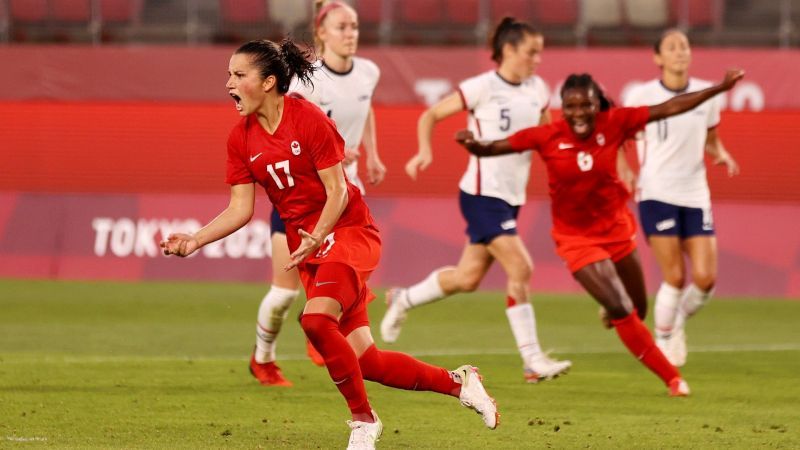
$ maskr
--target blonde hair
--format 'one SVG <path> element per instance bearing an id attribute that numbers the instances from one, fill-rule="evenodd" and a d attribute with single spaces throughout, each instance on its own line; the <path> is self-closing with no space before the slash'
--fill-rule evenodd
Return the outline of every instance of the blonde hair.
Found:
<path id="1" fill-rule="evenodd" d="M 314 39 L 314 43 L 317 53 L 321 54 L 324 50 L 324 44 L 319 37 L 318 32 L 320 27 L 329 13 L 332 11 L 341 7 L 349 9 L 357 14 L 353 8 L 348 4 L 342 1 L 336 0 L 314 0 L 314 18 L 312 21 L 312 32 Z"/>

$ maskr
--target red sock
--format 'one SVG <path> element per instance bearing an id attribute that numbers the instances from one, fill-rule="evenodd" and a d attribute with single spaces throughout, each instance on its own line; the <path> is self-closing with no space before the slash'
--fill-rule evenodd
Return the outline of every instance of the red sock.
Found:
<path id="1" fill-rule="evenodd" d="M 379 350 L 373 345 L 360 357 L 359 362 L 364 379 L 380 383 L 386 386 L 409 390 L 424 391 L 430 391 L 457 396 L 460 392 L 461 385 L 453 380 L 448 370 L 427 364 L 403 353 Z"/>
<path id="2" fill-rule="evenodd" d="M 615 328 L 620 338 L 632 354 L 667 384 L 673 379 L 681 376 L 676 368 L 672 366 L 660 350 L 656 346 L 651 334 L 634 310 L 633 312 L 624 318 L 611 321 Z"/>
<path id="3" fill-rule="evenodd" d="M 336 319 L 326 314 L 304 314 L 301 319 L 301 324 L 308 338 L 322 356 L 331 378 L 347 401 L 348 406 L 353 414 L 371 414 L 371 408 L 367 398 L 361 371 L 358 360 L 355 354 L 345 338 L 339 331 L 339 325 Z"/>

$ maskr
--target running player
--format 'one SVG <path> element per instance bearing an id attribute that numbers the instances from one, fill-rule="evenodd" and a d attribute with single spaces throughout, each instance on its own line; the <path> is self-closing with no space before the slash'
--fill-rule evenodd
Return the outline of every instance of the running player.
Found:
<path id="1" fill-rule="evenodd" d="M 712 296 L 717 274 L 717 247 L 703 153 L 708 153 L 716 164 L 725 164 L 730 177 L 739 172 L 738 164 L 725 149 L 717 131 L 720 120 L 720 100 L 713 98 L 686 113 L 648 124 L 636 141 L 640 166 L 637 197 L 641 224 L 662 274 L 663 281 L 656 294 L 654 317 L 656 343 L 671 363 L 679 367 L 685 364 L 687 354 L 684 328 L 685 320 L 697 312 Z M 709 87 L 712 83 L 689 76 L 691 50 L 687 36 L 679 30 L 673 29 L 665 31 L 656 44 L 654 60 L 661 70 L 661 77 L 631 89 L 625 99 L 626 106 L 657 105 L 681 93 L 693 92 Z M 684 252 L 688 257 L 691 267 L 691 282 L 686 286 Z"/>
<path id="2" fill-rule="evenodd" d="M 457 265 L 438 268 L 421 281 L 407 288 L 397 288 L 387 291 L 388 308 L 380 327 L 383 341 L 391 343 L 397 340 L 409 310 L 460 292 L 473 292 L 496 259 L 507 274 L 506 313 L 522 359 L 525 381 L 533 383 L 565 373 L 571 366 L 571 361 L 553 361 L 542 351 L 538 337 L 533 306 L 529 301 L 529 286 L 533 268 L 532 259 L 517 232 L 516 220 L 520 206 L 526 202 L 526 190 L 531 164 L 531 151 L 497 158 L 483 159 L 472 157 L 460 182 L 460 209 L 467 223 L 468 240 Z M 461 82 L 457 90 L 424 112 L 419 120 L 418 129 L 419 151 L 406 165 L 407 174 L 413 179 L 432 162 L 431 136 L 434 124 L 465 109 L 469 111 L 468 127 L 482 139 L 502 139 L 521 129 L 551 121 L 548 109 L 549 91 L 543 80 L 533 74 L 540 62 L 544 44 L 542 35 L 528 24 L 506 16 L 497 26 L 490 41 L 497 68 Z"/>
<path id="3" fill-rule="evenodd" d="M 227 182 L 232 185 L 229 207 L 194 234 L 171 234 L 160 244 L 166 255 L 188 256 L 203 246 L 231 234 L 246 224 L 253 215 L 256 184 L 262 185 L 285 224 L 290 258 L 284 270 L 297 269 L 308 298 L 301 321 L 305 333 L 322 356 L 331 378 L 345 399 L 352 415 L 349 449 L 373 449 L 383 426 L 367 400 L 363 379 L 402 389 L 436 392 L 460 398 L 462 404 L 478 412 L 488 428 L 494 429 L 499 421 L 494 400 L 486 393 L 476 368 L 466 365 L 452 371 L 426 364 L 405 354 L 378 350 L 371 336 L 366 306 L 371 294 L 366 282 L 379 261 L 381 242 L 370 212 L 357 187 L 347 180 L 341 163 L 344 158 L 344 142 L 331 119 L 312 103 L 286 95 L 292 76 L 309 83 L 314 68 L 303 52 L 288 39 L 279 44 L 265 40 L 249 42 L 241 46 L 230 59 L 227 87 L 242 118 L 232 131 L 228 139 Z"/>
<path id="4" fill-rule="evenodd" d="M 732 70 L 727 73 L 722 83 L 700 91 L 676 96 L 663 103 L 654 106 L 633 108 L 613 108 L 591 76 L 586 74 L 569 76 L 561 89 L 564 119 L 549 125 L 522 130 L 506 139 L 482 143 L 476 140 L 471 131 L 461 130 L 456 139 L 472 153 L 481 156 L 501 155 L 533 149 L 539 152 L 548 170 L 553 226 L 552 233 L 559 256 L 564 260 L 575 278 L 606 311 L 620 338 L 632 354 L 664 381 L 673 396 L 689 395 L 689 387 L 659 349 L 642 321 L 646 314 L 647 300 L 643 277 L 635 243 L 635 222 L 626 205 L 629 194 L 617 176 L 617 157 L 620 144 L 633 136 L 647 124 L 691 110 L 716 95 L 733 87 L 744 73 Z"/>
<path id="5" fill-rule="evenodd" d="M 345 3 L 317 1 L 314 28 L 316 51 L 323 59 L 316 63 L 317 69 L 312 76 L 312 86 L 295 80 L 289 89 L 317 105 L 334 120 L 345 141 L 345 156 L 344 165 L 347 178 L 364 193 L 364 185 L 358 175 L 359 144 L 363 142 L 366 155 L 367 182 L 377 184 L 383 180 L 386 170 L 379 157 L 376 145 L 374 113 L 371 104 L 372 95 L 380 77 L 380 71 L 372 61 L 355 56 L 359 34 L 357 13 Z M 299 294 L 300 280 L 296 270 L 282 271 L 289 259 L 285 229 L 277 211 L 273 209 L 271 216 L 272 280 L 270 289 L 261 302 L 258 313 L 255 350 L 250 361 L 250 371 L 262 385 L 292 386 L 285 378 L 276 364 L 275 342 L 292 302 Z M 318 365 L 325 364 L 320 356 L 309 343 L 307 349 L 312 361 Z"/>

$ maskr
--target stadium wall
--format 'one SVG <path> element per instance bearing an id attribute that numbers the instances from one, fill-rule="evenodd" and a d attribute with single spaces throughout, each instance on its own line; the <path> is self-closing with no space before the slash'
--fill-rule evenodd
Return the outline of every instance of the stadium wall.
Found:
<path id="1" fill-rule="evenodd" d="M 156 242 L 172 229 L 196 228 L 227 205 L 227 188 L 223 181 L 226 137 L 238 117 L 224 94 L 224 66 L 231 49 L 0 47 L 0 58 L 17 63 L 0 74 L 0 227 L 0 277 L 148 280 L 172 279 L 265 281 L 269 278 L 266 198 L 259 196 L 258 217 L 246 230 L 188 260 L 166 259 L 157 252 Z M 729 180 L 722 169 L 709 168 L 720 240 L 720 294 L 800 297 L 800 239 L 795 231 L 800 220 L 800 154 L 796 148 L 800 138 L 800 97 L 788 95 L 800 69 L 798 52 L 769 51 L 717 52 L 713 58 L 696 51 L 697 62 L 717 58 L 717 65 L 706 70 L 715 79 L 723 60 L 741 62 L 758 88 L 729 101 L 719 132 L 742 166 L 742 175 Z M 446 93 L 459 79 L 490 67 L 484 51 L 471 49 L 364 50 L 364 55 L 379 60 L 384 75 L 376 97 L 379 147 L 390 172 L 382 185 L 370 188 L 368 200 L 383 232 L 384 259 L 372 282 L 376 285 L 404 284 L 419 279 L 435 266 L 455 262 L 463 244 L 463 224 L 455 199 L 457 184 L 468 156 L 452 142 L 452 135 L 466 123 L 463 115 L 447 119 L 434 133 L 435 162 L 415 184 L 401 172 L 407 158 L 416 150 L 415 123 L 432 92 Z M 539 291 L 571 292 L 579 290 L 554 253 L 550 237 L 546 179 L 541 162 L 534 158 L 529 204 L 521 210 L 520 229 L 537 263 L 532 287 Z M 653 77 L 648 50 L 569 51 L 548 49 L 542 75 L 557 88 L 559 74 L 592 69 L 612 91 L 624 89 L 625 80 Z M 659 284 L 657 270 L 643 243 L 643 261 L 651 290 Z M 483 286 L 502 289 L 502 275 L 494 269 Z M 642 60 L 628 72 L 623 61 Z M 440 64 L 444 58 L 458 60 L 460 64 Z M 778 64 L 770 72 L 765 64 Z"/>

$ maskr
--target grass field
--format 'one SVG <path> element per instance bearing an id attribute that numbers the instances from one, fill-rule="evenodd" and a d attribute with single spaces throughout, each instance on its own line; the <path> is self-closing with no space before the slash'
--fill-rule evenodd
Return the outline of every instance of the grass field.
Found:
<path id="1" fill-rule="evenodd" d="M 266 286 L 253 284 L 105 283 L 0 281 L 0 448 L 345 448 L 348 434 L 348 410 L 325 372 L 304 359 L 302 331 L 293 319 L 286 324 L 278 349 L 285 375 L 296 384 L 293 388 L 263 388 L 248 374 L 247 361 L 253 344 L 255 313 Z M 800 448 L 800 302 L 759 299 L 717 299 L 688 324 L 690 359 L 683 372 L 693 390 L 692 398 L 670 399 L 660 381 L 626 353 L 613 332 L 600 328 L 594 303 L 584 296 L 539 295 L 535 300 L 541 340 L 558 357 L 573 360 L 573 371 L 565 377 L 537 385 L 526 385 L 503 310 L 503 298 L 498 292 L 457 296 L 412 313 L 396 349 L 410 352 L 429 362 L 452 368 L 468 362 L 481 368 L 487 388 L 499 403 L 502 424 L 496 431 L 485 430 L 479 417 L 460 406 L 457 400 L 435 394 L 399 391 L 368 384 L 371 400 L 386 426 L 379 448 Z M 376 326 L 384 310 L 379 301 L 369 308 Z"/>

